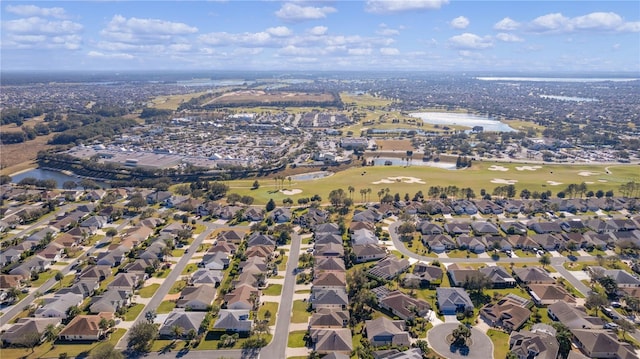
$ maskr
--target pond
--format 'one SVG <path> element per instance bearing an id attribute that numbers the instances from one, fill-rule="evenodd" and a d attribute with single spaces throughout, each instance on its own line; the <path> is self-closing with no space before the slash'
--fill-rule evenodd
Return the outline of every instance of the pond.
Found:
<path id="1" fill-rule="evenodd" d="M 313 172 L 295 175 L 292 175 L 291 178 L 293 180 L 302 181 L 313 180 L 328 177 L 334 174 L 332 173 L 334 172 L 326 171 L 319 171 L 317 172 Z"/>
<path id="2" fill-rule="evenodd" d="M 471 128 L 475 126 L 482 126 L 484 131 L 507 132 L 512 132 L 517 131 L 508 125 L 501 122 L 490 117 L 472 114 L 440 112 L 422 112 L 418 113 L 411 113 L 410 116 L 420 119 L 426 123 L 440 125 L 452 125 L 465 126 Z"/>
<path id="3" fill-rule="evenodd" d="M 16 174 L 12 176 L 12 183 L 19 183 L 22 179 L 31 177 L 40 180 L 51 179 L 55 180 L 57 184 L 57 188 L 61 189 L 64 182 L 69 181 L 79 182 L 82 178 L 75 176 L 71 175 L 61 172 L 38 168 L 37 168 Z M 104 182 L 99 181 L 95 181 L 98 185 L 104 188 L 108 188 L 111 186 Z"/>
<path id="4" fill-rule="evenodd" d="M 410 165 L 413 166 L 424 166 L 453 170 L 457 169 L 455 163 L 443 162 L 424 161 L 420 160 L 412 159 Z M 375 166 L 406 166 L 408 161 L 397 158 L 393 158 L 379 157 L 377 158 L 367 158 L 368 162 L 369 161 L 373 160 Z"/>

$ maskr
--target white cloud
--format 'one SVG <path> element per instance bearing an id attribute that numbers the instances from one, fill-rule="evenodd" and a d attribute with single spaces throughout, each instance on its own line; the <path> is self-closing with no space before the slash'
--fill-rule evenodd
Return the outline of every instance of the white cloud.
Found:
<path id="1" fill-rule="evenodd" d="M 223 46 L 236 45 L 240 47 L 266 47 L 275 46 L 278 44 L 268 32 L 248 33 L 236 33 L 218 32 L 216 33 L 210 33 L 201 35 L 197 38 L 205 44 L 215 46 Z"/>
<path id="2" fill-rule="evenodd" d="M 370 55 L 372 53 L 372 49 L 370 48 L 350 48 L 347 52 L 349 55 L 360 56 Z"/>
<path id="3" fill-rule="evenodd" d="M 463 34 L 451 37 L 449 40 L 449 44 L 453 47 L 459 49 L 476 50 L 481 49 L 485 49 L 493 47 L 493 43 L 490 37 L 481 37 L 475 34 L 469 33 L 463 33 Z"/>
<path id="4" fill-rule="evenodd" d="M 402 12 L 408 11 L 427 10 L 439 9 L 443 5 L 448 4 L 449 0 L 368 0 L 365 6 L 365 10 L 371 13 L 382 14 Z"/>
<path id="5" fill-rule="evenodd" d="M 571 20 L 560 13 L 552 13 L 554 14 L 549 14 L 538 17 L 532 21 L 529 25 L 531 30 L 535 32 L 549 32 L 562 31 L 567 29 Z"/>
<path id="6" fill-rule="evenodd" d="M 88 51 L 87 56 L 94 58 L 115 59 L 127 59 L 125 60 L 135 59 L 135 56 L 131 55 L 132 54 L 120 53 L 111 53 L 109 54 L 97 51 Z"/>
<path id="7" fill-rule="evenodd" d="M 499 40 L 505 42 L 522 42 L 525 40 L 513 34 L 505 33 L 499 33 L 494 37 Z"/>
<path id="8" fill-rule="evenodd" d="M 396 48 L 380 48 L 380 52 L 382 55 L 389 56 L 396 56 L 400 54 L 400 51 Z"/>
<path id="9" fill-rule="evenodd" d="M 457 17 L 450 22 L 450 24 L 453 28 L 460 29 L 464 29 L 468 26 L 470 22 L 467 17 L 462 16 L 458 16 L 460 17 Z"/>
<path id="10" fill-rule="evenodd" d="M 309 33 L 316 36 L 321 36 L 326 34 L 328 30 L 329 29 L 325 26 L 316 26 L 308 30 Z"/>
<path id="11" fill-rule="evenodd" d="M 297 22 L 295 21 L 313 20 L 325 18 L 328 14 L 333 13 L 337 11 L 334 7 L 324 7 L 302 6 L 296 4 L 290 3 L 285 3 L 279 10 L 275 12 L 275 15 L 282 20 L 286 21 Z"/>
<path id="12" fill-rule="evenodd" d="M 319 55 L 317 49 L 298 47 L 291 45 L 289 45 L 279 50 L 278 53 L 282 55 L 289 56 L 310 56 Z"/>
<path id="13" fill-rule="evenodd" d="M 512 31 L 517 29 L 520 27 L 520 23 L 517 22 L 513 20 L 508 17 L 506 17 L 495 24 L 493 28 L 496 30 L 503 31 Z"/>
<path id="14" fill-rule="evenodd" d="M 396 36 L 400 34 L 400 33 L 398 30 L 389 28 L 384 28 L 377 31 L 375 32 L 378 34 L 384 36 Z"/>
<path id="15" fill-rule="evenodd" d="M 36 17 L 28 17 L 30 18 L 25 18 L 7 21 L 4 25 L 5 30 L 11 33 L 30 34 L 38 34 L 42 33 L 47 34 L 58 34 L 62 33 L 64 34 L 77 33 L 83 29 L 82 25 L 68 20 L 58 21 L 52 21 Z"/>
<path id="16" fill-rule="evenodd" d="M 288 28 L 285 26 L 279 26 L 277 27 L 273 27 L 266 29 L 266 32 L 273 36 L 280 37 L 287 37 L 291 35 L 292 31 Z"/>
<path id="17" fill-rule="evenodd" d="M 121 41 L 133 43 L 148 43 L 156 41 L 160 41 L 165 42 L 171 40 L 173 36 L 186 35 L 196 33 L 198 29 L 183 23 L 173 22 L 157 19 L 126 18 L 120 15 L 114 15 L 111 20 L 101 32 L 102 36 L 115 41 Z"/>
<path id="18" fill-rule="evenodd" d="M 66 17 L 65 9 L 58 7 L 48 8 L 44 8 L 33 5 L 7 5 L 5 9 L 7 12 L 15 14 L 22 16 L 31 17 L 35 16 L 38 17 L 52 17 L 61 19 Z"/>

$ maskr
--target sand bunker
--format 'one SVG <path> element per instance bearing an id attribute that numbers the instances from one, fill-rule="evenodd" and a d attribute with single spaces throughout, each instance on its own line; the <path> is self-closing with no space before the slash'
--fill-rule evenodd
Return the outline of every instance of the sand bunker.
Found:
<path id="1" fill-rule="evenodd" d="M 412 177 L 388 177 L 371 183 L 374 184 L 390 184 L 400 182 L 410 184 L 426 184 L 424 181 L 418 178 Z"/>
<path id="2" fill-rule="evenodd" d="M 518 180 L 512 180 L 497 178 L 495 178 L 490 181 L 492 183 L 501 184 L 505 184 L 510 185 L 514 184 L 518 182 Z"/>
<path id="3" fill-rule="evenodd" d="M 586 177 L 600 174 L 599 172 L 583 171 L 582 171 L 577 174 L 580 176 L 584 176 Z"/>
<path id="4" fill-rule="evenodd" d="M 493 165 L 489 167 L 488 170 L 493 171 L 508 171 L 508 168 L 506 168 L 502 166 L 497 165 Z"/>
<path id="5" fill-rule="evenodd" d="M 542 168 L 542 166 L 520 166 L 516 167 L 516 170 L 521 171 L 526 171 L 524 170 L 531 171 L 535 171 Z"/>
<path id="6" fill-rule="evenodd" d="M 552 186 L 556 186 L 561 185 L 564 183 L 553 181 L 546 181 L 547 183 L 548 184 Z"/>
<path id="7" fill-rule="evenodd" d="M 280 190 L 280 192 L 286 195 L 294 195 L 304 192 L 300 189 L 292 189 L 290 190 Z"/>
<path id="8" fill-rule="evenodd" d="M 608 182 L 608 180 L 600 179 L 599 178 L 598 182 L 604 183 Z"/>

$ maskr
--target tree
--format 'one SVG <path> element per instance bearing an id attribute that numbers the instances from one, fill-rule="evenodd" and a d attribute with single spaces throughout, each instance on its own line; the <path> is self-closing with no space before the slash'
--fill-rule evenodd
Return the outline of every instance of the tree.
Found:
<path id="1" fill-rule="evenodd" d="M 543 268 L 546 268 L 546 266 L 551 264 L 551 260 L 549 255 L 547 254 L 545 254 L 541 256 L 539 260 L 539 263 L 542 264 Z"/>
<path id="2" fill-rule="evenodd" d="M 137 352 L 147 352 L 150 350 L 153 340 L 155 340 L 158 334 L 158 329 L 154 324 L 146 322 L 141 322 L 134 324 L 129 330 L 128 347 Z"/>
<path id="3" fill-rule="evenodd" d="M 242 196 L 239 194 L 235 193 L 231 193 L 227 195 L 227 202 L 232 205 L 234 205 L 241 200 Z"/>
<path id="4" fill-rule="evenodd" d="M 466 325 L 460 324 L 457 328 L 453 330 L 452 334 L 452 342 L 451 344 L 455 346 L 462 347 L 467 346 L 467 341 L 471 335 L 471 331 Z"/>
<path id="5" fill-rule="evenodd" d="M 612 277 L 608 276 L 603 276 L 598 279 L 599 284 L 604 288 L 605 292 L 609 298 L 613 298 L 617 295 L 618 287 L 617 282 Z"/>
<path id="6" fill-rule="evenodd" d="M 113 344 L 108 342 L 106 342 L 98 345 L 90 352 L 89 359 L 123 359 L 124 357 L 122 353 L 116 350 Z"/>
<path id="7" fill-rule="evenodd" d="M 254 190 L 258 189 L 260 186 L 259 181 L 257 180 L 255 180 L 252 185 L 251 189 Z"/>
<path id="8" fill-rule="evenodd" d="M 71 181 L 64 181 L 62 185 L 62 188 L 65 189 L 73 189 L 77 187 L 77 183 L 73 181 L 69 180 Z"/>
<path id="9" fill-rule="evenodd" d="M 268 212 L 273 211 L 276 207 L 275 201 L 271 198 L 266 205 L 266 211 Z"/>
<path id="10" fill-rule="evenodd" d="M 182 336 L 184 332 L 184 328 L 178 325 L 174 325 L 171 329 L 171 331 L 174 337 L 174 339 L 178 339 Z"/>
<path id="11" fill-rule="evenodd" d="M 345 193 L 343 189 L 339 188 L 339 189 L 332 190 L 329 194 L 329 199 L 333 206 L 335 207 L 339 207 L 343 205 L 346 198 L 347 198 Z"/>
<path id="12" fill-rule="evenodd" d="M 614 321 L 622 332 L 623 334 L 623 338 L 621 339 L 625 340 L 626 333 L 633 333 L 637 330 L 636 329 L 634 324 L 628 320 L 623 318 L 619 318 L 621 319 L 614 320 Z"/>
<path id="13" fill-rule="evenodd" d="M 41 336 L 36 332 L 28 332 L 30 333 L 25 333 L 19 340 L 16 344 L 26 347 L 31 349 L 31 353 L 34 353 L 34 349 L 41 341 Z"/>
<path id="14" fill-rule="evenodd" d="M 625 304 L 628 310 L 634 313 L 636 313 L 640 311 L 640 298 L 635 297 L 631 296 L 627 296 L 625 299 Z"/>
<path id="15" fill-rule="evenodd" d="M 149 322 L 151 325 L 158 315 L 157 315 L 155 310 L 152 309 L 144 313 L 144 318 L 147 320 L 148 324 Z"/>
<path id="16" fill-rule="evenodd" d="M 397 231 L 401 236 L 402 240 L 407 240 L 412 238 L 413 234 L 416 230 L 416 225 L 410 222 L 404 222 L 398 226 Z"/>
<path id="17" fill-rule="evenodd" d="M 348 190 L 350 197 L 351 198 L 352 198 L 354 191 L 355 193 L 355 188 L 352 186 L 348 186 Z"/>
<path id="18" fill-rule="evenodd" d="M 606 297 L 602 294 L 594 292 L 592 292 L 592 293 L 588 295 L 585 301 L 585 306 L 590 309 L 595 309 L 595 315 L 597 316 L 599 308 L 604 305 L 608 305 L 608 301 Z"/>
<path id="19" fill-rule="evenodd" d="M 79 307 L 74 305 L 74 306 L 69 307 L 66 312 L 67 316 L 67 321 L 69 321 L 69 322 L 74 318 L 81 313 L 81 311 Z"/>
<path id="20" fill-rule="evenodd" d="M 141 194 L 137 193 L 130 198 L 130 199 L 127 205 L 128 207 L 132 207 L 134 208 L 136 212 L 141 208 L 147 205 L 147 201 L 145 199 Z"/>
<path id="21" fill-rule="evenodd" d="M 559 356 L 564 359 L 566 359 L 570 351 L 572 346 L 571 341 L 572 343 L 572 334 L 568 328 L 563 323 L 555 322 L 551 324 L 556 330 L 556 338 L 559 344 Z"/>
<path id="22" fill-rule="evenodd" d="M 46 341 L 53 342 L 57 339 L 59 332 L 58 328 L 55 324 L 50 324 L 45 327 L 43 334 L 43 335 Z"/>
<path id="23" fill-rule="evenodd" d="M 64 277 L 64 276 L 61 272 L 57 271 L 55 275 L 55 280 L 60 284 L 60 288 L 62 288 L 62 280 Z"/>

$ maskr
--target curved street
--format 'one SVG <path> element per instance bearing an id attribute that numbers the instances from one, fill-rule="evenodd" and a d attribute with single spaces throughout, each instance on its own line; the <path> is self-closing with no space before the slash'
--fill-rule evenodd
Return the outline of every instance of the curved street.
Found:
<path id="1" fill-rule="evenodd" d="M 487 335 L 478 329 L 471 327 L 471 344 L 468 348 L 468 352 L 457 350 L 453 351 L 447 340 L 447 336 L 452 333 L 455 328 L 461 323 L 443 323 L 435 326 L 429 330 L 427 337 L 427 341 L 430 347 L 440 355 L 449 359 L 488 359 L 493 358 L 493 343 Z"/>

